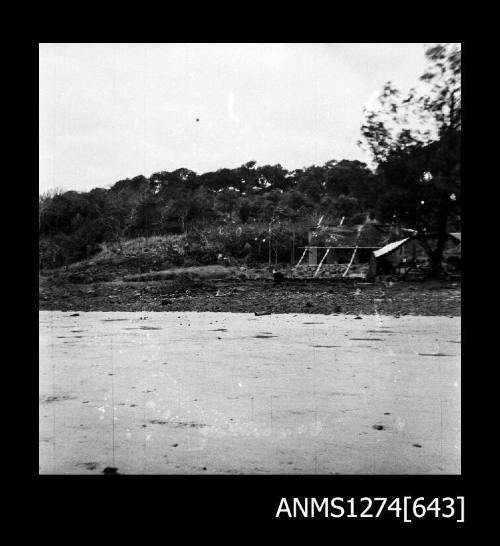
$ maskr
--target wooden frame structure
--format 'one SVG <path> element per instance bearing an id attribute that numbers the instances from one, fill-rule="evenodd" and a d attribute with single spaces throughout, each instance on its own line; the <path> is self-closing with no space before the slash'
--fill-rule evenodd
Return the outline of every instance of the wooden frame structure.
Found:
<path id="1" fill-rule="evenodd" d="M 314 246 L 310 245 L 305 247 L 298 247 L 304 249 L 304 251 L 295 267 L 296 268 L 301 264 L 306 255 L 306 253 L 312 249 L 326 249 L 325 253 L 318 265 L 313 275 L 313 278 L 316 278 L 325 260 L 331 251 L 340 250 L 352 250 L 353 252 L 350 260 L 346 268 L 342 273 L 342 277 L 346 276 L 351 267 L 355 257 L 358 250 L 369 250 L 374 251 L 383 247 L 377 246 Z"/>

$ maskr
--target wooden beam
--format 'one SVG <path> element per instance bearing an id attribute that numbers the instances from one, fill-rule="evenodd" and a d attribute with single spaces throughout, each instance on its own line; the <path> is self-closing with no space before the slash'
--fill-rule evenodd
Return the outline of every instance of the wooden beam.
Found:
<path id="1" fill-rule="evenodd" d="M 325 254 L 321 260 L 313 276 L 314 279 L 318 274 L 321 267 L 323 263 L 330 251 L 330 248 L 328 248 Z"/>
<path id="2" fill-rule="evenodd" d="M 353 262 L 355 256 L 358 249 L 358 243 L 360 239 L 362 231 L 365 226 L 365 224 L 364 224 L 359 228 L 356 240 L 356 247 L 355 247 L 350 261 L 346 269 L 342 275 L 342 277 L 345 277 L 351 266 Z"/>
<path id="3" fill-rule="evenodd" d="M 312 248 L 321 249 L 329 249 L 348 250 L 352 250 L 356 248 L 359 249 L 379 249 L 384 247 L 378 246 L 308 246 L 306 247 L 297 247 L 302 249 L 303 248 L 308 249 Z"/>
<path id="4" fill-rule="evenodd" d="M 308 248 L 306 247 L 299 261 L 295 267 L 298 267 L 300 265 L 308 250 Z"/>
<path id="5" fill-rule="evenodd" d="M 351 266 L 353 262 L 357 249 L 357 247 L 356 247 L 353 252 L 351 259 L 345 271 L 343 272 L 342 277 L 345 277 Z"/>

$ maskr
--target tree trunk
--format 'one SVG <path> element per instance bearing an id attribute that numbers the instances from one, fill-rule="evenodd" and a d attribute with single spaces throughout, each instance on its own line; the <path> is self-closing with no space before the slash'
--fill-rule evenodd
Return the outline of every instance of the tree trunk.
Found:
<path id="1" fill-rule="evenodd" d="M 447 231 L 447 226 L 449 214 L 449 203 L 447 199 L 443 205 L 443 209 L 438 221 L 437 238 L 437 242 L 436 247 L 432 253 L 431 258 L 431 276 L 435 279 L 440 278 L 442 271 L 442 262 L 445 245 L 448 236 Z"/>
<path id="2" fill-rule="evenodd" d="M 441 277 L 442 271 L 442 261 L 444 249 L 447 237 L 446 229 L 443 231 L 439 230 L 438 234 L 438 238 L 436 247 L 431 257 L 431 266 L 432 264 L 431 274 L 432 278 L 436 279 Z"/>

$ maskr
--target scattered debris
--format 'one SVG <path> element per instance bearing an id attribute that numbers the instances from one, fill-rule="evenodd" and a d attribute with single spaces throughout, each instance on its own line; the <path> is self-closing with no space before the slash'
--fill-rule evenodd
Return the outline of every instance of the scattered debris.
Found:
<path id="1" fill-rule="evenodd" d="M 118 471 L 119 470 L 115 467 L 106 467 L 102 472 L 103 474 L 110 475 L 115 475 L 119 474 Z"/>
<path id="2" fill-rule="evenodd" d="M 96 462 L 86 462 L 82 463 L 78 463 L 77 466 L 81 466 L 86 468 L 88 470 L 94 470 L 98 467 L 98 463 Z"/>
<path id="3" fill-rule="evenodd" d="M 285 276 L 280 272 L 275 269 L 273 269 L 273 279 L 275 284 L 279 284 L 283 282 L 285 280 Z"/>
<path id="4" fill-rule="evenodd" d="M 171 424 L 177 428 L 202 428 L 207 427 L 207 425 L 202 423 L 194 422 L 172 421 Z"/>
<path id="5" fill-rule="evenodd" d="M 454 356 L 448 354 L 437 352 L 439 353 L 416 353 L 420 356 L 430 356 L 434 357 L 449 356 Z"/>
<path id="6" fill-rule="evenodd" d="M 322 322 L 305 322 L 302 324 L 313 324 L 311 325 L 318 324 L 325 324 Z"/>
<path id="7" fill-rule="evenodd" d="M 241 313 L 256 312 L 256 316 L 277 313 L 309 313 L 320 314 L 343 313 L 354 316 L 379 314 L 395 316 L 412 315 L 424 315 L 461 316 L 460 296 L 461 286 L 450 288 L 447 282 L 414 281 L 397 283 L 387 290 L 382 283 L 361 286 L 349 280 L 339 281 L 320 279 L 309 282 L 299 279 L 286 279 L 286 291 L 276 289 L 271 282 L 266 282 L 270 272 L 266 269 L 265 273 L 260 271 L 249 279 L 201 279 L 195 284 L 190 280 L 190 291 L 187 295 L 185 281 L 141 281 L 141 290 L 133 292 L 125 282 L 123 287 L 110 282 L 100 281 L 91 288 L 92 298 L 88 293 L 88 289 L 68 282 L 64 278 L 50 279 L 42 276 L 43 290 L 40 294 L 39 305 L 40 310 L 57 310 L 74 314 L 86 311 L 131 311 L 140 312 L 159 311 L 167 308 L 176 312 L 183 311 L 207 312 L 224 311 Z M 111 294 L 120 294 L 115 300 L 107 297 Z M 115 272 L 112 278 L 119 278 L 119 272 Z M 390 290 L 391 298 L 384 294 Z M 353 296 L 359 288 L 358 297 Z M 214 297 L 217 292 L 222 297 Z"/>
<path id="8" fill-rule="evenodd" d="M 43 401 L 45 403 L 50 403 L 54 402 L 72 400 L 76 398 L 76 397 L 68 395 L 61 395 L 59 396 L 50 396 L 46 397 Z"/>

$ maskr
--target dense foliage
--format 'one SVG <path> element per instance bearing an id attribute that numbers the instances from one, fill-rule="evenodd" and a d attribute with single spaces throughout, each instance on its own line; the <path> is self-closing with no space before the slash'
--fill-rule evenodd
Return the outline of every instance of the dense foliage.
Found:
<path id="1" fill-rule="evenodd" d="M 228 238 L 228 233 L 238 233 L 238 247 L 253 244 L 254 254 L 268 258 L 268 245 L 261 245 L 271 237 L 273 245 L 273 260 L 275 249 L 289 247 L 296 231 L 304 244 L 304 227 L 324 216 L 335 222 L 345 217 L 344 223 L 363 221 L 371 207 L 376 201 L 376 181 L 371 171 L 362 162 L 342 160 L 289 172 L 280 165 L 267 165 L 260 167 L 253 161 L 234 169 L 224 169 L 199 175 L 185 168 L 170 172 L 153 173 L 149 178 L 143 176 L 117 181 L 110 189 L 96 188 L 89 192 L 58 191 L 40 196 L 40 258 L 42 267 L 53 267 L 89 257 L 99 249 L 99 243 L 137 237 L 182 233 L 193 240 L 199 240 L 215 227 L 225 245 L 219 251 L 233 255 L 239 254 Z M 280 237 L 287 241 L 285 246 L 277 244 Z M 279 258 L 289 259 L 289 255 Z"/>

